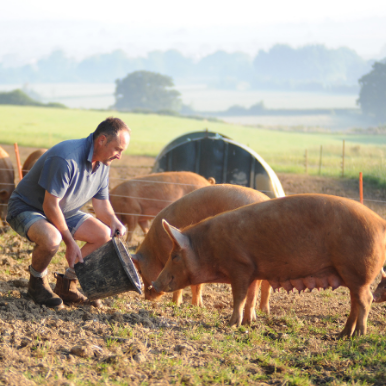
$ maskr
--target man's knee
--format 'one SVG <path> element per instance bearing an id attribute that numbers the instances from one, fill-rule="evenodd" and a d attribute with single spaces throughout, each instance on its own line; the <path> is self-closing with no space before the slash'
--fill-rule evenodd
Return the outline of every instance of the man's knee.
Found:
<path id="1" fill-rule="evenodd" d="M 97 241 L 103 244 L 107 242 L 111 239 L 111 229 L 104 224 L 100 224 L 103 226 L 99 227 L 98 232 Z"/>
<path id="2" fill-rule="evenodd" d="M 28 232 L 28 236 L 36 245 L 38 247 L 44 250 L 53 255 L 58 251 L 62 238 L 61 234 L 55 227 L 45 222 L 38 223 L 33 224 Z"/>
<path id="3" fill-rule="evenodd" d="M 79 228 L 73 237 L 77 240 L 86 241 L 87 243 L 100 245 L 100 246 L 108 242 L 111 238 L 111 229 L 99 220 L 94 218 L 90 218 L 83 223 Z"/>
<path id="4" fill-rule="evenodd" d="M 39 238 L 39 242 L 35 243 L 40 247 L 53 255 L 57 252 L 60 246 L 62 239 L 60 232 L 55 229 L 51 232 L 45 237 Z"/>

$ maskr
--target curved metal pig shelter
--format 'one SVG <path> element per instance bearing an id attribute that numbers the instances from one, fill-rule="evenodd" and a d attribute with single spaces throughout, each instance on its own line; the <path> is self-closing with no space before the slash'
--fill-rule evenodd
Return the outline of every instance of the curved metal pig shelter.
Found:
<path id="1" fill-rule="evenodd" d="M 161 151 L 157 157 L 156 161 L 159 159 L 166 153 L 171 149 L 175 147 L 180 144 L 187 142 L 204 138 L 225 138 L 232 139 L 219 133 L 211 132 L 207 130 L 204 131 L 196 132 L 192 132 L 188 133 L 176 138 L 167 144 Z"/>
<path id="2" fill-rule="evenodd" d="M 244 145 L 238 143 L 220 134 L 206 131 L 207 132 L 193 132 L 179 137 L 168 144 L 157 157 L 152 172 L 177 171 L 190 171 L 195 172 L 207 178 L 212 177 L 216 178 L 216 183 L 228 183 L 238 185 L 247 186 L 263 192 L 272 198 L 285 196 L 282 186 L 276 174 L 266 162 L 256 152 Z"/>

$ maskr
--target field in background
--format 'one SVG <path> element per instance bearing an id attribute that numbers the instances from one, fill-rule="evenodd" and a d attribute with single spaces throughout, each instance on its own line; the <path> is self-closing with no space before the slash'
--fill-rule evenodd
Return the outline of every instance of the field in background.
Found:
<path id="1" fill-rule="evenodd" d="M 373 125 L 367 120 L 359 114 L 345 115 L 347 114 L 321 114 L 283 115 L 269 115 L 219 116 L 219 118 L 228 123 L 258 127 L 273 128 L 271 129 L 291 128 L 291 130 L 306 131 L 312 129 L 313 131 L 328 132 L 343 132 L 349 130 L 361 128 L 367 128 Z"/>
<path id="2" fill-rule="evenodd" d="M 227 110 L 231 106 L 237 105 L 247 108 L 262 101 L 267 109 L 328 109 L 332 110 L 339 109 L 357 109 L 356 100 L 359 96 L 355 94 L 331 94 L 319 92 L 259 90 L 250 90 L 246 89 L 232 90 L 211 89 L 205 84 L 177 84 L 176 89 L 180 91 L 183 104 L 187 105 L 199 112 L 212 112 L 215 116 L 215 112 Z M 0 85 L 0 91 L 8 91 L 20 88 L 31 93 L 34 98 L 38 98 L 42 103 L 59 102 L 70 108 L 93 109 L 107 109 L 115 103 L 115 83 L 45 83 L 27 84 Z M 345 130 L 358 127 L 365 128 L 369 126 L 368 122 L 357 117 L 345 116 L 325 113 L 319 116 L 295 115 L 277 115 L 224 117 L 223 119 L 229 122 L 239 124 L 317 128 L 322 128 L 330 130 Z"/>
<path id="3" fill-rule="evenodd" d="M 385 179 L 386 135 L 327 133 L 314 133 L 271 130 L 263 128 L 253 128 L 239 125 L 166 116 L 123 113 L 108 111 L 91 111 L 68 109 L 55 109 L 9 106 L 0 106 L 0 115 L 2 119 L 0 131 L 0 143 L 9 144 L 16 142 L 21 146 L 38 147 L 50 147 L 63 140 L 84 137 L 95 130 L 96 126 L 109 115 L 121 117 L 132 128 L 132 138 L 127 154 L 156 156 L 163 147 L 173 139 L 187 132 L 198 131 L 206 129 L 224 134 L 237 141 L 250 147 L 258 153 L 278 172 L 305 173 L 305 151 L 307 150 L 308 165 L 307 170 L 309 174 L 319 174 L 320 147 L 323 146 L 322 155 L 321 174 L 328 176 L 340 176 L 342 172 L 342 144 L 345 139 L 345 157 L 344 176 L 356 178 L 361 170 L 366 178 L 374 179 L 382 183 Z"/>
<path id="4" fill-rule="evenodd" d="M 248 107 L 264 100 L 265 107 L 271 109 L 322 109 L 357 108 L 356 99 L 359 97 L 355 94 L 332 94 L 312 92 L 308 92 L 257 90 L 227 90 L 211 89 L 205 84 L 181 85 L 174 87 L 180 92 L 183 103 L 198 111 L 214 111 L 225 110 L 234 105 Z M 106 109 L 115 103 L 114 93 L 115 89 L 115 83 L 40 83 L 42 84 L 10 85 L 0 85 L 0 91 L 7 91 L 24 87 L 40 95 L 43 102 L 60 102 L 72 108 L 93 108 Z"/>

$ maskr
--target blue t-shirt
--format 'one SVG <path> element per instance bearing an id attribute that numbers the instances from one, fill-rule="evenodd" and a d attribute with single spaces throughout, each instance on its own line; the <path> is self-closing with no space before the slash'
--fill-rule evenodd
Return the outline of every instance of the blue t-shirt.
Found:
<path id="1" fill-rule="evenodd" d="M 109 199 L 108 184 L 109 167 L 99 162 L 93 173 L 91 164 L 94 147 L 92 133 L 87 138 L 65 141 L 56 145 L 42 155 L 32 168 L 16 187 L 10 198 L 8 205 L 8 217 L 12 218 L 25 211 L 37 211 L 43 213 L 43 204 L 45 191 L 61 199 L 59 205 L 66 219 L 75 215 L 80 208 L 92 198 L 103 199 Z"/>

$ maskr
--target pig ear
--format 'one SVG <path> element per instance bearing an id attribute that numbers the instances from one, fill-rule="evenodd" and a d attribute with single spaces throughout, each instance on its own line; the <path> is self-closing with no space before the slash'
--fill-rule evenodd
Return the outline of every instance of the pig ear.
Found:
<path id="1" fill-rule="evenodd" d="M 141 255 L 139 254 L 133 254 L 129 256 L 131 257 L 131 259 L 136 262 L 140 262 L 139 261 L 141 257 Z"/>
<path id="2" fill-rule="evenodd" d="M 139 262 L 141 255 L 139 254 L 134 254 L 129 256 L 131 257 L 131 258 L 136 268 L 139 269 Z"/>
<path id="3" fill-rule="evenodd" d="M 189 241 L 188 237 L 183 234 L 176 228 L 172 226 L 164 219 L 163 218 L 162 223 L 162 224 L 169 237 L 170 237 L 172 241 L 176 243 L 181 249 L 185 248 L 189 246 Z"/>

